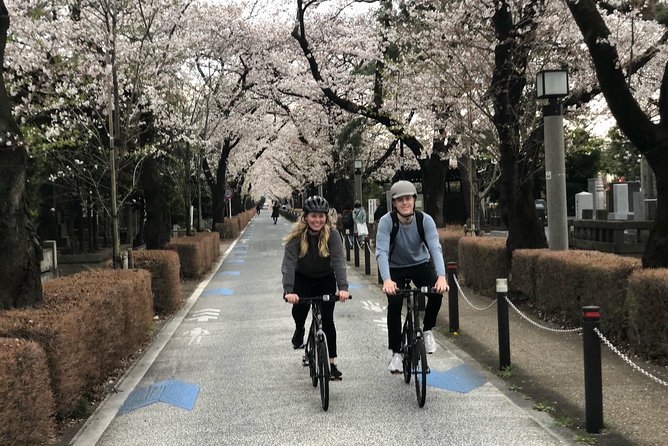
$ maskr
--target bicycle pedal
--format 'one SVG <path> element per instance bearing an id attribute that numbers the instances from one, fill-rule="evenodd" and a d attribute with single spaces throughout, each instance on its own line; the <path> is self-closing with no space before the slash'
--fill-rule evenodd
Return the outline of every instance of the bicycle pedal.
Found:
<path id="1" fill-rule="evenodd" d="M 307 357 L 305 355 L 302 359 L 302 365 L 305 367 L 309 366 L 309 362 Z"/>

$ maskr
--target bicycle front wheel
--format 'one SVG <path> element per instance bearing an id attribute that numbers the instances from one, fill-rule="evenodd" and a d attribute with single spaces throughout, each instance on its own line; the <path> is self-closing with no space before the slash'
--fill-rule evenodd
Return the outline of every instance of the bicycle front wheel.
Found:
<path id="1" fill-rule="evenodd" d="M 416 341 L 413 351 L 413 363 L 415 376 L 416 396 L 419 407 L 423 407 L 426 400 L 426 386 L 428 367 L 426 350 L 423 337 L 419 337 Z"/>
<path id="2" fill-rule="evenodd" d="M 411 348 L 412 328 L 408 319 L 407 319 L 404 325 L 402 333 L 402 347 L 403 359 L 402 363 L 403 371 L 403 376 L 406 383 L 410 383 L 412 371 L 411 368 L 411 360 L 412 356 L 411 352 Z"/>
<path id="3" fill-rule="evenodd" d="M 316 362 L 317 360 L 316 355 L 316 351 L 315 338 L 311 329 L 307 340 L 306 353 L 309 369 L 310 376 L 313 387 L 316 387 L 318 383 L 318 376 Z"/>
<path id="4" fill-rule="evenodd" d="M 329 390 L 330 374 L 328 350 L 326 341 L 324 337 L 318 341 L 318 377 L 320 388 L 321 401 L 323 410 L 327 411 L 329 400 Z"/>

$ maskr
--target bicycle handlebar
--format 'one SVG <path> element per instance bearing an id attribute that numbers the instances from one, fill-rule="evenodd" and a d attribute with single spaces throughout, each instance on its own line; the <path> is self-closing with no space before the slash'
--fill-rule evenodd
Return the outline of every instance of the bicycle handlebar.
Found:
<path id="1" fill-rule="evenodd" d="M 406 296 L 416 293 L 429 294 L 441 294 L 435 289 L 437 288 L 423 286 L 419 288 L 398 288 L 396 292 L 397 295 L 401 295 Z"/>
<path id="2" fill-rule="evenodd" d="M 326 302 L 332 300 L 337 301 L 339 300 L 339 296 L 335 294 L 323 294 L 325 295 L 315 296 L 309 296 L 307 297 L 299 296 L 299 301 L 298 303 L 304 302 L 308 302 L 317 301 Z M 349 295 L 348 300 L 352 299 L 352 295 Z M 285 301 L 285 296 L 284 299 Z"/>

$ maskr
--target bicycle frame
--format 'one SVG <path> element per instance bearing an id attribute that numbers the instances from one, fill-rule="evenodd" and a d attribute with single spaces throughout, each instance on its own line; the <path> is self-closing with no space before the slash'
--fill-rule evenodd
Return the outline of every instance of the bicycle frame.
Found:
<path id="1" fill-rule="evenodd" d="M 402 331 L 402 349 L 404 357 L 403 364 L 403 371 L 405 382 L 409 384 L 412 374 L 415 377 L 416 395 L 419 407 L 423 407 L 426 399 L 426 376 L 430 371 L 428 366 L 423 334 L 419 319 L 419 294 L 423 295 L 434 291 L 426 286 L 421 288 L 404 288 L 399 290 L 397 294 L 402 295 L 407 298 L 407 309 Z"/>
<path id="2" fill-rule="evenodd" d="M 323 410 L 327 411 L 329 402 L 329 385 L 330 375 L 329 356 L 327 342 L 325 334 L 322 328 L 322 318 L 321 303 L 328 301 L 333 297 L 329 295 L 324 295 L 317 297 L 300 297 L 300 302 L 310 302 L 311 308 L 311 324 L 305 350 L 305 354 L 303 360 L 303 365 L 308 366 L 311 380 L 314 387 L 320 385 L 320 393 Z"/>

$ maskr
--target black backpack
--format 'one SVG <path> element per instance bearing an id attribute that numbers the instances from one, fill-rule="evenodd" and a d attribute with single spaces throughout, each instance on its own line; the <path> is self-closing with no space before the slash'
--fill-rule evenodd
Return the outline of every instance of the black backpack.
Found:
<path id="1" fill-rule="evenodd" d="M 398 232 L 400 223 L 398 219 L 396 210 L 390 213 L 392 220 L 392 229 L 390 235 L 390 247 L 388 257 L 391 257 L 393 250 L 395 246 L 396 237 Z M 414 213 L 416 221 L 417 227 L 418 232 L 422 242 L 426 246 L 428 246 L 426 242 L 425 233 L 423 224 L 424 220 L 424 214 L 421 212 L 416 210 Z"/>
<path id="2" fill-rule="evenodd" d="M 348 210 L 343 211 L 342 222 L 345 229 L 353 229 L 354 222 L 353 219 L 352 212 Z"/>

